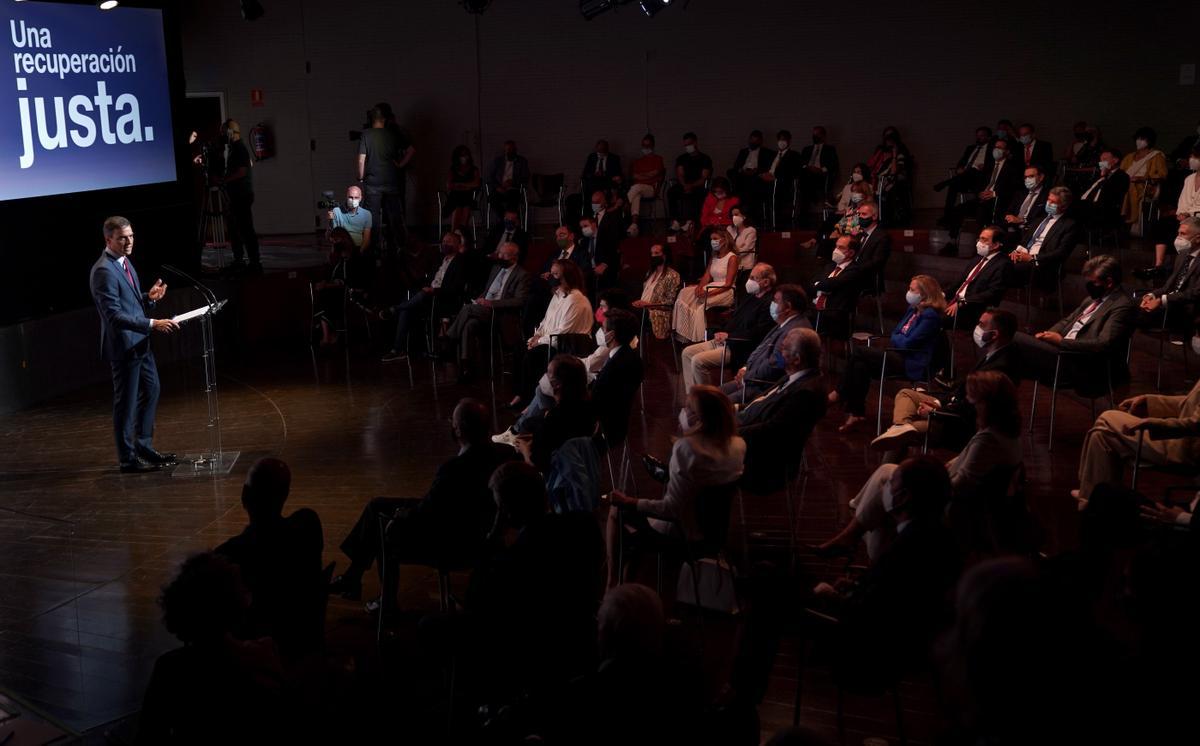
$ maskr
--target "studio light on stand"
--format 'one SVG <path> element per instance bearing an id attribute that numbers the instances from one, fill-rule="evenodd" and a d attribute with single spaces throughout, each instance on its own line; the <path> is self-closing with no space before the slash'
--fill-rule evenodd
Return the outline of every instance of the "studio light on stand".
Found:
<path id="1" fill-rule="evenodd" d="M 659 12 L 670 5 L 671 0 L 641 0 L 639 4 L 641 9 L 646 16 L 653 17 Z"/>

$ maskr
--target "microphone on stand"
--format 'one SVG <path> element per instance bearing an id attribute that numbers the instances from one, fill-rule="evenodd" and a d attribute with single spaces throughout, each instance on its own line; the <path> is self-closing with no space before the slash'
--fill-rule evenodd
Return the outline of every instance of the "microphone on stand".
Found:
<path id="1" fill-rule="evenodd" d="M 219 303 L 214 293 L 209 288 L 186 272 L 170 264 L 164 264 L 160 266 L 165 270 L 183 279 L 199 291 L 211 308 L 215 309 Z"/>

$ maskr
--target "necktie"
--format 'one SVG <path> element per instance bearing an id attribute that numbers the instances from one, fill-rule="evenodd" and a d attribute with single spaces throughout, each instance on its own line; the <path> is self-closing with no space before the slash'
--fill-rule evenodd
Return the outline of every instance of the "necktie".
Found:
<path id="1" fill-rule="evenodd" d="M 1025 161 L 1027 165 L 1030 163 L 1033 145 L 1032 142 L 1025 146 Z"/>
<path id="2" fill-rule="evenodd" d="M 1023 202 L 1018 215 L 1023 223 L 1027 217 L 1033 202 L 1037 195 L 1037 191 L 1030 191 L 1027 195 L 1026 199 Z"/>
<path id="3" fill-rule="evenodd" d="M 1040 248 L 1041 241 L 1044 233 L 1047 229 L 1052 219 L 1050 216 L 1047 216 L 1038 227 L 1035 231 L 1030 242 L 1030 249 L 1031 253 Z"/>
<path id="4" fill-rule="evenodd" d="M 596 175 L 601 177 L 604 173 L 605 158 L 602 156 L 597 159 L 597 164 Z"/>
<path id="5" fill-rule="evenodd" d="M 489 300 L 496 300 L 501 297 L 503 289 L 509 270 L 506 268 L 499 273 L 489 289 L 486 298 Z"/>
<path id="6" fill-rule="evenodd" d="M 977 145 L 977 146 L 970 159 L 967 165 L 974 167 L 980 159 L 984 146 L 985 145 Z"/>
<path id="7" fill-rule="evenodd" d="M 127 257 L 123 263 L 125 274 L 131 286 L 135 291 L 139 291 L 137 284 L 134 279 L 131 269 L 131 264 Z"/>
<path id="8" fill-rule="evenodd" d="M 1193 262 L 1194 256 L 1193 254 L 1188 254 L 1184 262 L 1184 264 L 1173 289 L 1173 292 L 1177 292 L 1182 288 L 1185 283 L 1191 268 Z"/>
<path id="9" fill-rule="evenodd" d="M 1003 164 L 1002 160 L 996 162 L 989 182 L 985 190 L 986 191 L 993 191 Z"/>
<path id="10" fill-rule="evenodd" d="M 1103 299 L 1096 299 L 1088 307 L 1075 321 L 1065 338 L 1074 340 L 1087 322 L 1089 321 L 1092 314 L 1097 310 Z"/>
<path id="11" fill-rule="evenodd" d="M 969 285 L 982 269 L 987 262 L 987 258 L 981 260 L 969 274 L 956 294 L 956 300 L 960 298 L 965 298 L 965 294 L 966 290 Z"/>

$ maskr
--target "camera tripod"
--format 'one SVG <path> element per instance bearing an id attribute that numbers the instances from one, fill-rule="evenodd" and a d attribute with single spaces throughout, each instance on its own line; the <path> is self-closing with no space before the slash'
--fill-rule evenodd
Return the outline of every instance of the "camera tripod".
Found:
<path id="1" fill-rule="evenodd" d="M 202 247 L 211 246 L 216 252 L 218 270 L 224 269 L 224 261 L 223 250 L 231 246 L 228 240 L 226 222 L 226 218 L 228 214 L 228 197 L 222 188 L 211 183 L 206 189 L 205 199 L 201 207 L 198 223 L 198 242 Z M 206 235 L 209 239 L 206 244 Z"/>

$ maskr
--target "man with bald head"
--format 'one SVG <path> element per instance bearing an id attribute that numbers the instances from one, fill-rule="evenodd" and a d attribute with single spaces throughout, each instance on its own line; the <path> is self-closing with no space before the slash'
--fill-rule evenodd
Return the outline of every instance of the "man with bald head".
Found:
<path id="1" fill-rule="evenodd" d="M 320 575 L 323 546 L 323 533 L 320 518 L 312 509 L 302 508 L 285 517 L 282 511 L 290 490 L 291 473 L 287 464 L 280 459 L 267 457 L 259 460 L 248 471 L 242 490 L 241 502 L 250 522 L 242 532 L 220 545 L 215 551 L 239 566 L 243 582 L 252 595 L 248 634 L 273 637 L 285 651 L 310 645 L 319 638 L 323 623 L 319 601 L 323 594 Z"/>
<path id="2" fill-rule="evenodd" d="M 475 341 L 481 333 L 487 335 L 495 313 L 501 313 L 495 318 L 502 345 L 515 345 L 521 341 L 520 311 L 528 300 L 532 278 L 519 264 L 520 246 L 514 242 L 506 242 L 498 248 L 482 295 L 462 307 L 447 333 L 447 341 L 457 349 L 460 382 L 465 382 L 473 377 L 472 360 Z"/>
<path id="3" fill-rule="evenodd" d="M 330 591 L 354 599 L 361 595 L 362 576 L 378 560 L 385 584 L 381 601 L 385 607 L 394 603 L 398 565 L 402 563 L 429 564 L 470 561 L 479 556 L 495 518 L 495 504 L 488 484 L 491 474 L 500 464 L 518 457 L 510 446 L 493 443 L 490 438 L 490 409 L 480 400 L 465 398 L 459 401 L 453 412 L 450 425 L 450 436 L 458 452 L 439 467 L 426 494 L 419 498 L 378 497 L 370 501 L 341 545 L 341 550 L 352 560 L 349 568 L 332 583 Z M 381 519 L 385 527 L 386 543 L 381 542 Z M 367 605 L 373 611 L 379 608 L 380 600 Z"/>
<path id="4" fill-rule="evenodd" d="M 373 217 L 370 211 L 361 206 L 363 197 L 361 188 L 355 184 L 346 189 L 345 211 L 340 206 L 336 206 L 326 214 L 329 221 L 328 232 L 340 227 L 347 230 L 355 244 L 360 249 L 370 245 L 370 240 L 373 223 Z"/>

